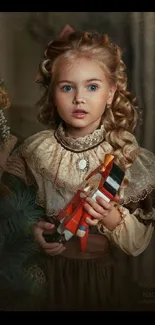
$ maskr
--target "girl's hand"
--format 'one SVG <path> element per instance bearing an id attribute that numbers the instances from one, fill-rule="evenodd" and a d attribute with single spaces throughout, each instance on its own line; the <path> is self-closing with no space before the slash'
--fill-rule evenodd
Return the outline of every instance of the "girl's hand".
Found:
<path id="1" fill-rule="evenodd" d="M 115 203 L 114 201 L 109 202 L 109 203 L 99 196 L 97 196 L 95 202 L 93 199 L 89 198 L 86 199 L 87 202 L 84 207 L 85 209 L 90 215 L 93 219 L 87 217 L 86 220 L 86 221 L 90 226 L 94 226 L 98 224 L 98 222 L 102 220 L 104 225 L 104 219 L 105 221 L 105 225 L 107 226 L 109 220 L 110 225 L 111 227 L 111 224 L 117 225 L 119 220 L 120 220 L 120 214 L 116 208 L 115 207 L 116 202 L 120 201 L 118 195 L 115 199 Z"/>
<path id="2" fill-rule="evenodd" d="M 39 221 L 39 222 L 35 224 L 33 231 L 34 236 L 37 242 L 39 242 L 40 245 L 45 252 L 46 253 L 53 256 L 56 255 L 61 254 L 65 249 L 64 245 L 61 243 L 56 243 L 58 242 L 52 243 L 47 243 L 44 238 L 43 235 L 43 233 L 48 231 L 48 232 L 53 230 L 55 226 L 53 224 L 43 221 Z"/>

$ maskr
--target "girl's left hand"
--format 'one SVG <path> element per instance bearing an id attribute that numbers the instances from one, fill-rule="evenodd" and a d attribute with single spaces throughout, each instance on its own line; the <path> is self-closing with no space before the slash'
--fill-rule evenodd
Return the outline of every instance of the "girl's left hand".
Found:
<path id="1" fill-rule="evenodd" d="M 88 197 L 86 200 L 87 202 L 84 206 L 85 209 L 90 215 L 93 219 L 91 219 L 87 217 L 85 221 L 91 226 L 93 226 L 97 225 L 99 221 L 106 217 L 111 213 L 114 208 L 115 210 L 114 205 L 116 204 L 116 200 L 117 202 L 119 201 L 119 197 L 118 196 L 115 198 L 115 202 L 113 201 L 109 202 L 109 203 L 99 196 L 97 196 L 95 202 L 93 199 Z"/>

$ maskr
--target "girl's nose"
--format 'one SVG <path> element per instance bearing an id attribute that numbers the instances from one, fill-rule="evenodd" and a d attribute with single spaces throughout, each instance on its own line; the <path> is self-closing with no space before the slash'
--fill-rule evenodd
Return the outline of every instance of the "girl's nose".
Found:
<path id="1" fill-rule="evenodd" d="M 86 101 L 84 97 L 81 93 L 77 93 L 74 98 L 73 100 L 73 104 L 81 104 L 82 102 L 82 104 L 86 103 Z"/>

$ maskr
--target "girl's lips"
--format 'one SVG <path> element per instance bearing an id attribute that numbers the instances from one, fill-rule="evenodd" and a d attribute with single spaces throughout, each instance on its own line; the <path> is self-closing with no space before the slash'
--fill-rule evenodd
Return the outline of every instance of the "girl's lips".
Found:
<path id="1" fill-rule="evenodd" d="M 77 109 L 74 109 L 72 112 L 72 116 L 76 118 L 81 119 L 85 117 L 87 115 L 85 114 L 89 114 L 83 109 L 79 109 L 81 108 Z"/>
<path id="2" fill-rule="evenodd" d="M 76 111 L 72 113 L 72 116 L 76 118 L 80 119 L 84 118 L 87 114 L 87 112 L 80 111 L 78 112 Z"/>

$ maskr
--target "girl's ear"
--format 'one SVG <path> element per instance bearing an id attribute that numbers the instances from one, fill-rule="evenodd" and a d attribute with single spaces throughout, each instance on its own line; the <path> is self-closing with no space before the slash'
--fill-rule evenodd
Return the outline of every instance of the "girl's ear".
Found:
<path id="1" fill-rule="evenodd" d="M 118 86 L 112 86 L 109 91 L 109 94 L 107 100 L 107 104 L 110 105 L 112 104 L 113 98 L 115 94 L 117 87 Z"/>

